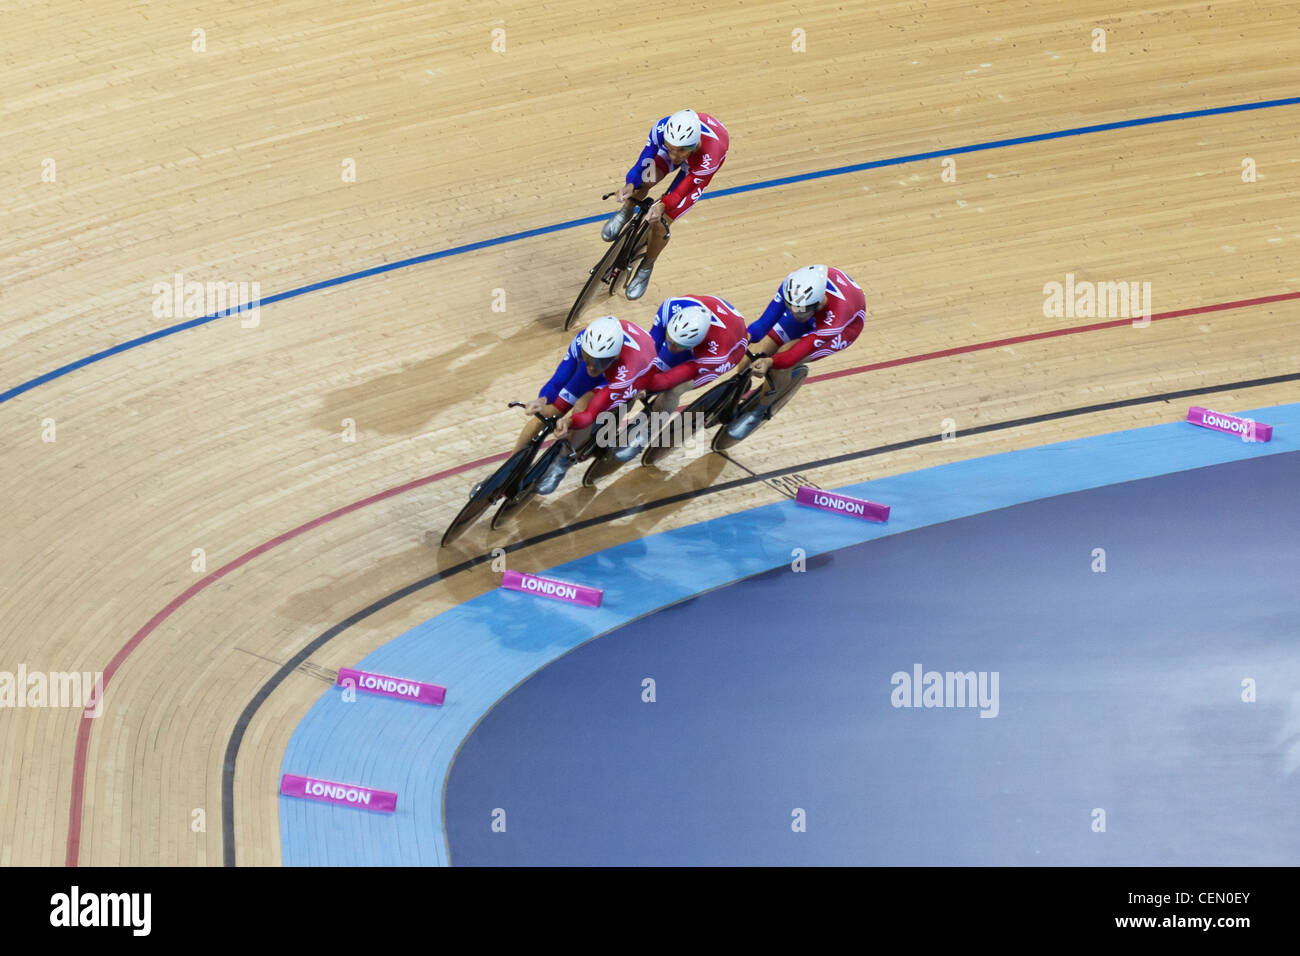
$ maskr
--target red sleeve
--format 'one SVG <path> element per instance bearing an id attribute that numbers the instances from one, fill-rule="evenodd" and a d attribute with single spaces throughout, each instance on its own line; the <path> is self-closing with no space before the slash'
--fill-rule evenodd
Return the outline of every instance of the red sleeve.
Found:
<path id="1" fill-rule="evenodd" d="M 605 387 L 595 389 L 591 400 L 582 412 L 577 412 L 572 415 L 570 421 L 570 428 L 575 431 L 590 426 L 599 414 L 609 408 L 611 403 L 612 389 Z"/>
<path id="2" fill-rule="evenodd" d="M 697 364 L 694 360 L 684 362 L 666 371 L 656 371 L 647 379 L 642 387 L 648 392 L 653 393 L 666 391 L 694 378 L 698 371 Z"/>
<path id="3" fill-rule="evenodd" d="M 665 215 L 674 220 L 678 218 L 696 202 L 713 177 L 713 173 L 703 176 L 692 175 L 688 171 L 682 178 L 678 186 L 664 195 L 661 200 L 664 205 Z M 721 169 L 721 162 L 717 168 Z"/>
<path id="4" fill-rule="evenodd" d="M 815 330 L 802 336 L 789 348 L 774 355 L 772 367 L 778 369 L 789 368 L 808 358 L 815 348 L 817 353 L 810 360 L 816 360 L 830 354 L 844 349 L 853 343 L 862 331 L 864 324 L 861 318 L 855 318 L 839 333 L 828 336 L 820 330 Z"/>
<path id="5" fill-rule="evenodd" d="M 554 401 L 550 403 L 555 407 L 558 413 L 564 413 L 572 406 L 561 396 L 557 395 Z"/>
<path id="6" fill-rule="evenodd" d="M 777 369 L 784 369 L 792 367 L 802 361 L 812 351 L 814 339 L 817 333 L 815 331 L 801 336 L 790 348 L 776 353 L 773 357 L 772 368 Z"/>

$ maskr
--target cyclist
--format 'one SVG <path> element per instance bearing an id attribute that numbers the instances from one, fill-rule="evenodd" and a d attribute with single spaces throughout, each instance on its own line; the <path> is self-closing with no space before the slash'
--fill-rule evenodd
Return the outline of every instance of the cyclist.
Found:
<path id="1" fill-rule="evenodd" d="M 658 349 L 651 371 L 641 386 L 654 396 L 648 410 L 652 413 L 673 413 L 684 393 L 713 381 L 737 366 L 746 357 L 749 337 L 744 318 L 731 304 L 715 295 L 669 297 L 658 308 L 650 334 Z M 637 455 L 654 435 L 640 428 L 630 444 L 614 453 L 619 460 L 627 462 Z"/>
<path id="2" fill-rule="evenodd" d="M 764 390 L 750 409 L 740 415 L 726 427 L 731 438 L 739 440 L 751 433 L 761 421 L 771 418 L 784 402 L 780 400 L 807 376 L 807 364 L 849 347 L 863 330 L 865 316 L 865 296 L 862 289 L 843 271 L 823 265 L 809 265 L 794 271 L 786 277 L 761 317 L 747 328 L 757 357 L 743 360 L 742 368 L 749 366 L 754 374 L 763 375 L 775 369 L 768 377 Z"/>
<path id="3" fill-rule="evenodd" d="M 646 253 L 627 288 L 627 299 L 638 299 L 645 293 L 655 263 L 666 242 L 665 223 L 672 224 L 695 203 L 725 160 L 729 144 L 728 132 L 716 118 L 686 108 L 654 123 L 639 159 L 630 169 L 616 195 L 623 206 L 604 224 L 601 237 L 606 241 L 613 241 L 634 209 L 634 200 L 645 199 L 652 185 L 673 170 L 681 168 L 671 187 L 648 211 L 647 220 L 651 227 Z"/>
<path id="4" fill-rule="evenodd" d="M 537 483 L 537 494 L 548 494 L 556 488 L 575 459 L 574 450 L 586 441 L 596 417 L 623 404 L 638 393 L 655 357 L 656 345 L 650 334 L 632 322 L 619 320 L 611 315 L 596 319 L 575 336 L 552 377 L 525 407 L 530 419 L 520 436 L 516 449 L 524 446 L 542 425 L 533 414 L 540 413 L 548 417 L 573 413 L 559 422 L 553 433 L 556 440 L 566 441 L 569 451 L 557 455 L 552 465 Z"/>

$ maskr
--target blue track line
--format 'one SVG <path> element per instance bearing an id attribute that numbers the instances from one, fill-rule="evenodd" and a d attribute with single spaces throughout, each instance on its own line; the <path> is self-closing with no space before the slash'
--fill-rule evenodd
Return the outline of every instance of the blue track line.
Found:
<path id="1" fill-rule="evenodd" d="M 31 379 L 0 393 L 0 405 L 28 391 L 86 366 L 147 343 L 247 310 L 402 268 L 602 221 L 607 217 L 603 214 L 567 221 L 466 244 L 416 256 L 303 286 L 165 328 L 100 351 Z M 1061 138 L 1222 114 L 1251 111 L 1300 104 L 1300 96 L 1124 120 L 895 157 L 821 170 L 712 191 L 701 200 L 778 187 L 806 181 L 947 156 L 983 151 Z"/>

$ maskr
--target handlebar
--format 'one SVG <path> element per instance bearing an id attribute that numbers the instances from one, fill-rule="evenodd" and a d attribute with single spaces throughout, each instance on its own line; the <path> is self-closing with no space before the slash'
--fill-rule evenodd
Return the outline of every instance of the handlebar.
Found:
<path id="1" fill-rule="evenodd" d="M 545 424 L 555 425 L 562 416 L 544 416 L 539 411 L 532 414 Z M 507 407 L 512 408 L 517 407 L 522 408 L 526 408 L 526 403 L 511 401 Z"/>
<path id="2" fill-rule="evenodd" d="M 635 201 L 635 205 L 644 213 L 659 200 L 647 196 L 645 199 Z M 670 224 L 666 221 L 662 219 L 659 221 L 663 224 L 665 241 L 670 238 Z M 616 195 L 617 191 L 612 191 L 602 195 L 602 201 L 606 201 L 611 197 Z"/>

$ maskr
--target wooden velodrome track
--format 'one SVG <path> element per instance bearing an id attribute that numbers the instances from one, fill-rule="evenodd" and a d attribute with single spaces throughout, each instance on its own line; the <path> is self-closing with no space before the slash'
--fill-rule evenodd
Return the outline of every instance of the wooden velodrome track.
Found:
<path id="1" fill-rule="evenodd" d="M 581 490 L 575 477 L 503 534 L 476 527 L 447 552 L 434 545 L 472 483 L 516 435 L 521 418 L 504 403 L 534 395 L 569 338 L 559 325 L 600 245 L 597 224 L 565 229 L 375 274 L 263 306 L 256 329 L 230 316 L 113 354 L 6 397 L 0 410 L 7 509 L 0 597 L 0 671 L 110 671 L 103 716 L 93 721 L 66 707 L 0 713 L 0 864 L 221 864 L 223 769 L 233 732 L 248 714 L 232 777 L 238 863 L 279 863 L 276 788 L 285 741 L 335 672 L 413 625 L 498 584 L 482 562 L 360 620 L 320 646 L 250 709 L 275 672 L 338 623 L 406 585 L 554 527 L 755 474 L 793 470 L 826 487 L 1041 443 L 1174 420 L 1194 403 L 1229 411 L 1297 400 L 1297 381 L 1226 388 L 1300 369 L 1300 106 L 1287 105 L 1118 128 L 955 155 L 956 183 L 930 158 L 711 198 L 680 221 L 645 299 L 610 309 L 645 326 L 666 294 L 717 292 L 754 319 L 786 271 L 815 260 L 843 267 L 867 289 L 868 328 L 851 350 L 813 366 L 814 380 L 781 416 L 726 458 L 682 455 Z M 607 212 L 598 197 L 621 181 L 653 120 L 687 104 L 726 123 L 733 149 L 712 190 L 1052 131 L 1296 96 L 1300 14 L 1292 0 L 987 3 L 669 4 L 344 2 L 20 3 L 5 13 L 0 246 L 0 391 L 183 320 L 153 315 L 155 282 L 259 281 L 262 297 L 457 246 Z M 512 566 L 535 570 L 646 534 L 779 499 L 783 491 L 758 480 L 603 522 L 511 553 Z M 1102 321 L 1043 317 L 1043 285 L 1070 274 L 1088 281 L 1150 281 L 1156 321 L 1013 342 L 901 363 L 896 360 Z M 356 502 L 436 474 L 441 476 L 320 521 Z M 973 429 L 1072 410 L 1079 413 L 968 434 Z M 939 434 L 951 418 L 957 440 L 912 442 Z M 1106 30 L 1106 52 L 1092 51 L 1094 27 Z M 808 463 L 896 445 L 833 464 Z"/>

